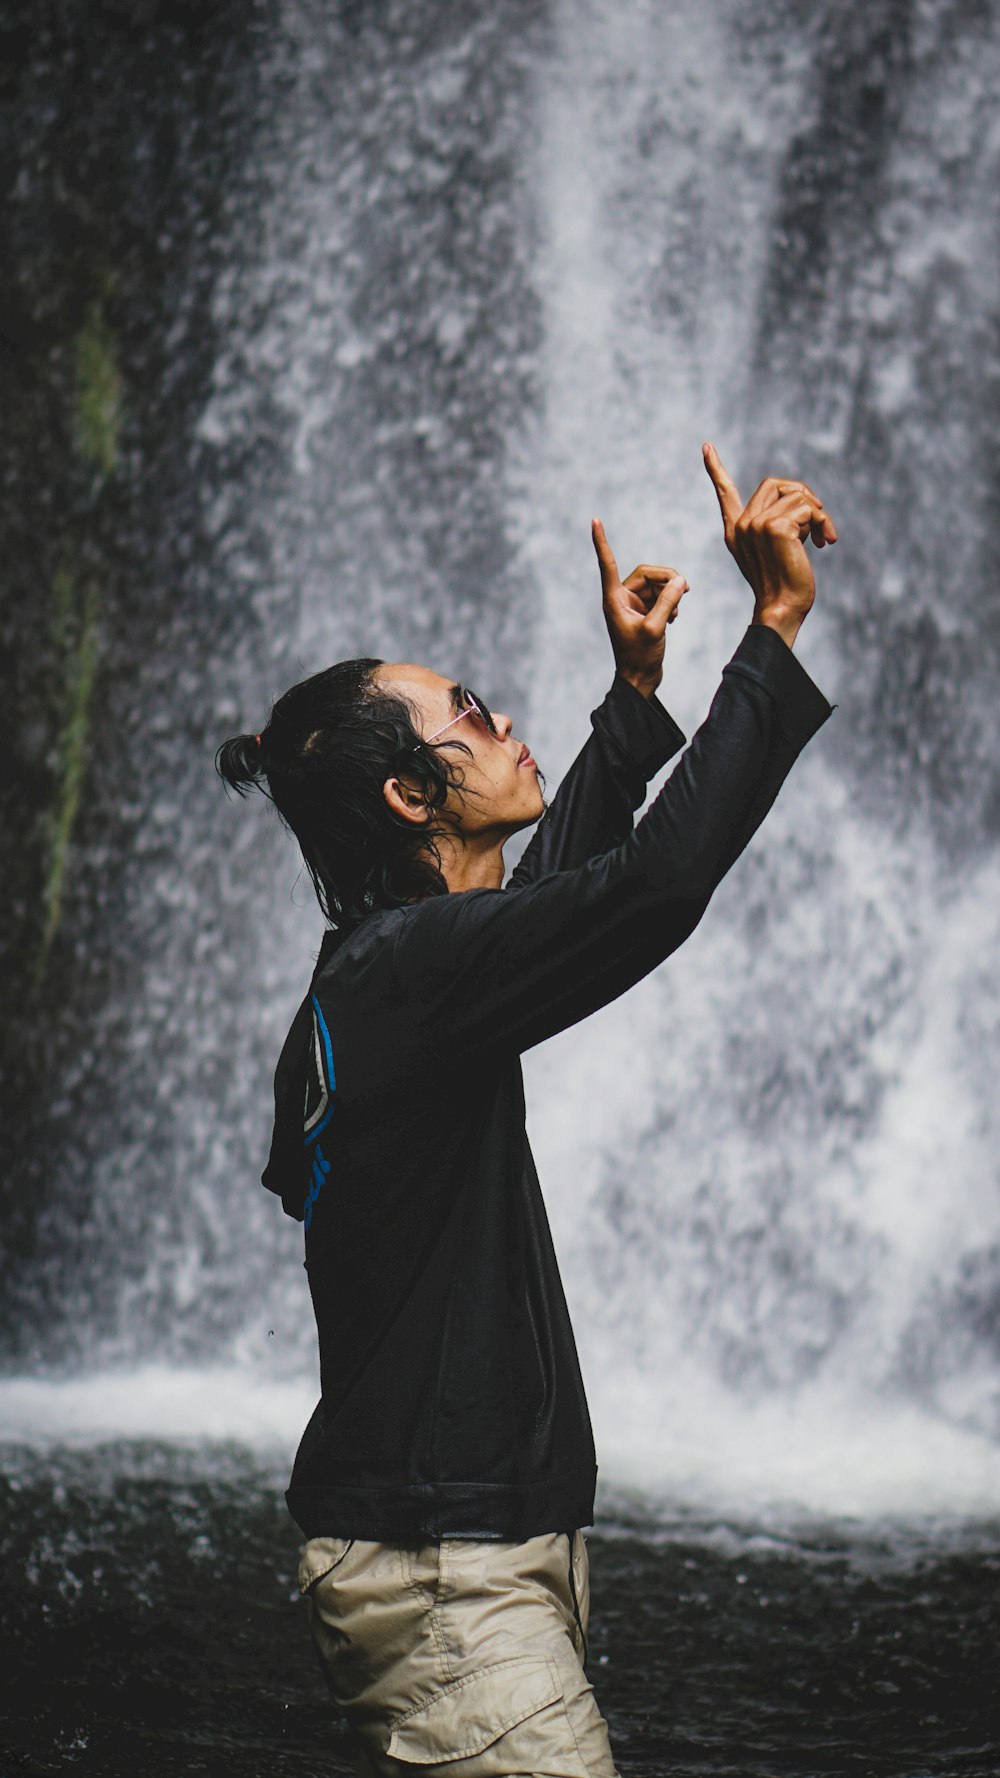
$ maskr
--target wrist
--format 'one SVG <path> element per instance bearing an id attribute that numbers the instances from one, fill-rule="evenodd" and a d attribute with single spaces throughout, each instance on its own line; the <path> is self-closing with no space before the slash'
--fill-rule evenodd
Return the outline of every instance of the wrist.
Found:
<path id="1" fill-rule="evenodd" d="M 662 668 L 655 673 L 640 673 L 627 670 L 617 667 L 616 671 L 618 676 L 633 687 L 647 701 L 653 697 L 662 681 Z"/>
<path id="2" fill-rule="evenodd" d="M 771 628 L 776 631 L 789 648 L 792 649 L 806 614 L 805 612 L 788 607 L 778 602 L 772 602 L 765 606 L 756 608 L 752 620 L 753 624 Z"/>

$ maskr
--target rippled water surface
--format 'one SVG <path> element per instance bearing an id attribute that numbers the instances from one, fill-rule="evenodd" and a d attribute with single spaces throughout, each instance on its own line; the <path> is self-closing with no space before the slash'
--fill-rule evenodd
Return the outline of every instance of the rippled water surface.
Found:
<path id="1" fill-rule="evenodd" d="M 594 1593 L 589 1670 L 607 1717 L 623 1778 L 712 1774 L 736 1778 L 812 1778 L 812 1774 L 994 1778 L 1000 1767 L 1000 1712 L 996 1654 L 1000 1621 L 1000 1522 L 869 1527 L 815 1522 L 784 1533 L 684 1514 L 654 1518 L 640 1500 L 604 1497 L 601 1522 L 589 1538 Z M 113 1778 L 134 1774 L 287 1778 L 353 1772 L 351 1739 L 328 1705 L 295 1590 L 296 1532 L 283 1507 L 281 1468 L 231 1445 L 116 1444 L 52 1452 L 11 1446 L 3 1453 L 1 1613 L 5 1777 L 72 1770 Z"/>

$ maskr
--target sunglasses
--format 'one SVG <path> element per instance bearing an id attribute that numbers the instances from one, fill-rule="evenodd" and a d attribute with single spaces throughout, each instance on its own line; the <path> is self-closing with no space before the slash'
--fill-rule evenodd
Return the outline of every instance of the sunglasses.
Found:
<path id="1" fill-rule="evenodd" d="M 493 737 L 499 739 L 498 733 L 492 714 L 482 699 L 467 687 L 461 687 L 460 696 L 464 706 L 459 713 L 441 728 L 425 738 L 421 744 L 426 745 L 435 741 L 457 723 L 469 716 L 478 716 Z"/>

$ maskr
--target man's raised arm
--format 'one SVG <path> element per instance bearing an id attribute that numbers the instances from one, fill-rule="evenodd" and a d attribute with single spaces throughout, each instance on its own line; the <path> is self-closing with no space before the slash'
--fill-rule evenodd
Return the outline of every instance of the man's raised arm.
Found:
<path id="1" fill-rule="evenodd" d="M 655 697 L 645 698 L 617 672 L 608 694 L 591 716 L 593 731 L 563 779 L 506 888 L 519 889 L 542 876 L 578 866 L 586 860 L 623 843 L 632 829 L 634 811 L 642 804 L 648 783 L 685 743 L 684 734 Z"/>
<path id="2" fill-rule="evenodd" d="M 592 715 L 593 732 L 566 775 L 507 886 L 516 890 L 552 872 L 573 868 L 622 843 L 632 830 L 632 815 L 642 802 L 649 782 L 685 743 L 683 733 L 654 695 L 662 677 L 666 627 L 675 618 L 688 584 L 671 566 L 641 564 L 624 581 L 602 570 L 602 607 L 616 664 L 615 678 L 605 700 Z M 603 540 L 603 528 L 594 521 L 594 541 Z"/>

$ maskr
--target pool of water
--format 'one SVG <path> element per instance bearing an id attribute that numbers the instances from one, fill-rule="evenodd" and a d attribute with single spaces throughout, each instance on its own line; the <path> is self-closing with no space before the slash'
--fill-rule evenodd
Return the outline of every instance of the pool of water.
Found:
<path id="1" fill-rule="evenodd" d="M 593 1602 L 589 1667 L 624 1777 L 810 1778 L 827 1774 L 898 1778 L 994 1778 L 1000 1770 L 1000 1704 L 996 1653 L 1000 1631 L 1000 1522 L 960 1520 L 744 1522 L 605 1491 L 590 1542 Z M 9 1445 L 0 1453 L 0 1618 L 4 1778 L 70 1770 L 114 1778 L 167 1775 L 290 1778 L 353 1772 L 352 1739 L 329 1705 L 294 1588 L 298 1535 L 283 1505 L 284 1456 L 211 1441 L 163 1443 L 121 1439 L 82 1447 Z"/>

